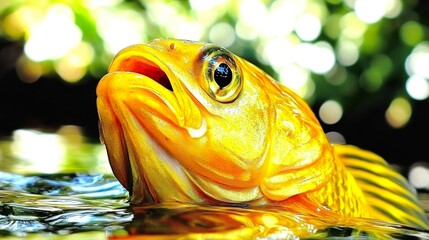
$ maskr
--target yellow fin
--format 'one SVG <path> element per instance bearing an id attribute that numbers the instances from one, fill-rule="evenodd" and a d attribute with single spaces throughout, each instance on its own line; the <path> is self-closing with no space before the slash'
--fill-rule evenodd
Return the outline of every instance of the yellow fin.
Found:
<path id="1" fill-rule="evenodd" d="M 363 191 L 371 210 L 371 217 L 377 219 L 388 222 L 394 222 L 421 228 L 429 229 L 429 222 L 427 216 L 420 206 L 414 190 L 408 183 L 404 177 L 392 169 L 384 159 L 374 153 L 349 145 L 333 145 L 336 156 L 344 162 L 349 172 L 353 175 L 362 191 Z"/>

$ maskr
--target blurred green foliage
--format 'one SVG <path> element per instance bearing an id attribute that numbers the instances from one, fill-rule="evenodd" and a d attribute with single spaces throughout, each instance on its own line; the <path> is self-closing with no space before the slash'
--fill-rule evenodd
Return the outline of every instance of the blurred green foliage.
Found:
<path id="1" fill-rule="evenodd" d="M 75 84 L 88 75 L 98 78 L 105 73 L 109 63 L 116 52 L 130 44 L 146 42 L 159 37 L 180 38 L 211 42 L 221 45 L 254 63 L 305 98 L 309 103 L 322 105 L 329 100 L 338 102 L 341 109 L 337 117 L 338 122 L 342 116 L 342 109 L 365 107 L 375 102 L 383 103 L 386 110 L 386 120 L 392 127 L 399 128 L 405 126 L 411 117 L 413 101 L 426 100 L 429 95 L 429 73 L 424 66 L 429 57 L 428 27 L 421 22 L 425 13 L 418 10 L 423 3 L 418 1 L 386 0 L 325 0 L 243 0 L 237 1 L 215 0 L 211 1 L 197 0 L 182 1 L 128 0 L 43 0 L 5 0 L 0 3 L 1 37 L 13 41 L 22 42 L 24 51 L 15 64 L 18 74 L 23 82 L 35 82 L 42 76 L 56 74 L 65 81 Z M 404 99 L 401 105 L 392 105 L 395 99 Z"/>

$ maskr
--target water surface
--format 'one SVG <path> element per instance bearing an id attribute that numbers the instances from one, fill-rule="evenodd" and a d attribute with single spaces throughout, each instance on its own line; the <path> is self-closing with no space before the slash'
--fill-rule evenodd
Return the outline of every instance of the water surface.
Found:
<path id="1" fill-rule="evenodd" d="M 22 130 L 15 132 L 13 138 L 0 141 L 0 238 L 5 239 L 146 239 L 173 239 L 183 237 L 187 239 L 222 239 L 226 237 L 236 239 L 299 239 L 293 235 L 298 234 L 304 239 L 376 239 L 380 238 L 407 239 L 429 239 L 429 232 L 404 226 L 362 219 L 334 219 L 327 216 L 322 219 L 316 216 L 306 215 L 277 207 L 249 209 L 244 206 L 199 206 L 188 204 L 163 204 L 133 207 L 127 203 L 128 193 L 112 175 L 103 146 L 95 142 L 90 143 L 84 139 L 74 127 L 67 127 L 56 133 L 46 133 L 35 131 Z"/>

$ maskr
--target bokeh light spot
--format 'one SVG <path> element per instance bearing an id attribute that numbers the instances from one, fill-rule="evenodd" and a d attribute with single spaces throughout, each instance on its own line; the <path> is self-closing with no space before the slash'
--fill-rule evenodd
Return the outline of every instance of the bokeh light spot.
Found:
<path id="1" fill-rule="evenodd" d="M 148 17 L 154 22 L 155 22 L 161 27 L 165 26 L 169 24 L 174 21 L 174 19 L 179 17 L 180 15 L 178 12 L 179 9 L 175 8 L 175 4 L 168 4 L 164 3 L 161 1 L 154 1 L 147 5 L 148 10 L 147 13 L 148 13 Z"/>
<path id="2" fill-rule="evenodd" d="M 101 11 L 97 16 L 97 28 L 100 34 L 104 40 L 106 45 L 106 49 L 109 53 L 113 55 L 122 49 L 130 45 L 135 44 L 141 43 L 145 40 L 145 36 L 144 32 L 145 28 L 145 22 L 141 15 L 135 11 L 124 9 L 115 9 L 115 11 Z"/>
<path id="3" fill-rule="evenodd" d="M 171 33 L 175 36 L 180 39 L 196 40 L 200 39 L 203 35 L 204 31 L 204 27 L 201 23 L 194 21 L 186 19 L 178 19 L 178 21 L 173 24 L 169 25 L 169 29 Z"/>
<path id="4" fill-rule="evenodd" d="M 23 37 L 27 38 L 29 34 L 29 31 L 31 24 L 37 21 L 37 14 L 29 7 L 21 7 L 5 17 L 0 23 L 2 30 L 10 39 L 18 40 Z"/>
<path id="5" fill-rule="evenodd" d="M 299 38 L 305 41 L 312 41 L 316 39 L 319 35 L 321 30 L 321 23 L 319 19 L 315 16 L 311 14 L 303 14 L 298 20 L 296 24 L 295 30 Z"/>
<path id="6" fill-rule="evenodd" d="M 343 109 L 340 103 L 334 100 L 328 100 L 322 104 L 319 110 L 319 116 L 322 121 L 327 124 L 334 124 L 338 122 L 341 118 L 343 114 Z"/>
<path id="7" fill-rule="evenodd" d="M 351 12 L 346 14 L 341 18 L 340 23 L 341 36 L 346 38 L 347 39 L 361 39 L 363 35 L 366 31 L 368 27 L 366 23 L 359 19 L 354 12 Z"/>
<path id="8" fill-rule="evenodd" d="M 327 137 L 330 143 L 335 144 L 346 144 L 346 140 L 344 136 L 340 133 L 338 132 L 332 131 L 327 133 L 326 132 L 326 137 Z"/>
<path id="9" fill-rule="evenodd" d="M 386 6 L 386 11 L 384 17 L 389 18 L 395 18 L 401 13 L 403 8 L 402 1 L 400 0 L 388 0 Z"/>
<path id="10" fill-rule="evenodd" d="M 423 27 L 417 22 L 413 21 L 408 21 L 401 26 L 400 30 L 400 34 L 401 40 L 405 43 L 410 46 L 414 46 L 423 40 L 425 34 L 424 31 Z"/>
<path id="11" fill-rule="evenodd" d="M 192 8 L 197 11 L 207 11 L 225 2 L 225 0 L 212 0 L 208 1 L 202 0 L 189 0 L 189 3 Z"/>
<path id="12" fill-rule="evenodd" d="M 347 70 L 342 66 L 337 64 L 327 73 L 326 74 L 326 81 L 330 84 L 336 86 L 342 85 L 346 80 L 348 75 Z"/>
<path id="13" fill-rule="evenodd" d="M 354 43 L 350 41 L 340 41 L 338 46 L 337 49 L 337 58 L 339 63 L 344 66 L 350 66 L 356 63 L 359 58 L 359 51 L 358 46 Z"/>
<path id="14" fill-rule="evenodd" d="M 408 175 L 408 178 L 412 186 L 418 189 L 429 189 L 429 167 L 427 163 L 421 162 L 419 162 L 412 165 Z"/>
<path id="15" fill-rule="evenodd" d="M 369 0 L 355 0 L 354 8 L 355 8 L 356 15 L 363 21 L 367 23 L 374 23 L 378 21 L 386 14 L 389 9 L 390 5 L 389 7 L 390 1 L 388 0 L 379 0 L 375 1 Z"/>
<path id="16" fill-rule="evenodd" d="M 407 81 L 406 82 L 406 90 L 410 97 L 411 97 L 416 100 L 424 100 L 428 98 L 429 96 L 429 80 L 417 75 L 412 75 L 414 76 L 409 77 Z"/>
<path id="17" fill-rule="evenodd" d="M 76 65 L 74 65 L 73 60 L 74 62 L 73 57 L 66 57 L 57 61 L 55 65 L 55 69 L 61 78 L 67 82 L 73 83 L 78 81 L 84 76 L 86 72 L 86 68 L 82 66 Z"/>
<path id="18" fill-rule="evenodd" d="M 338 14 L 331 14 L 325 19 L 324 28 L 324 33 L 329 37 L 332 39 L 338 39 L 338 38 L 340 35 L 341 30 L 340 27 L 340 23 L 342 15 Z"/>
<path id="19" fill-rule="evenodd" d="M 38 80 L 42 75 L 44 73 L 42 63 L 36 62 L 33 61 L 25 57 L 21 57 L 18 61 L 16 66 L 17 70 L 18 78 L 19 76 L 20 80 L 26 83 L 32 83 Z"/>
<path id="20" fill-rule="evenodd" d="M 294 64 L 289 64 L 282 69 L 279 74 L 279 78 L 280 82 L 302 97 L 305 98 L 312 94 L 314 90 L 314 86 L 310 80 L 310 75 L 308 71 Z"/>
<path id="21" fill-rule="evenodd" d="M 209 33 L 209 40 L 213 43 L 222 46 L 226 48 L 230 46 L 234 43 L 235 39 L 235 33 L 234 29 L 230 24 L 221 22 L 217 24 L 212 27 Z"/>
<path id="22" fill-rule="evenodd" d="M 56 62 L 54 66 L 56 71 L 60 76 L 64 80 L 71 83 L 79 81 L 85 74 L 88 65 L 92 62 L 94 57 L 94 53 L 91 45 L 87 43 L 83 42 L 75 47 L 67 54 L 62 58 Z"/>
<path id="23" fill-rule="evenodd" d="M 275 70 L 280 71 L 282 68 L 295 60 L 296 43 L 287 39 L 281 38 L 277 38 L 271 39 L 264 44 L 262 50 L 261 55 L 263 62 L 271 65 Z"/>
<path id="24" fill-rule="evenodd" d="M 429 69 L 428 65 L 429 61 L 429 43 L 427 42 L 422 42 L 415 47 L 411 53 L 407 58 L 405 62 L 405 69 L 408 75 L 410 76 L 414 75 L 418 75 L 427 78 L 429 78 Z"/>
<path id="25" fill-rule="evenodd" d="M 267 17 L 267 22 L 266 27 L 262 29 L 264 33 L 268 38 L 269 36 L 276 37 L 287 36 L 294 30 L 296 23 L 298 17 L 302 15 L 306 7 L 306 1 L 300 0 L 288 1 L 282 0 L 272 1 L 271 7 L 270 5 L 269 10 Z M 281 27 L 278 27 L 278 23 L 281 23 Z"/>
<path id="26" fill-rule="evenodd" d="M 401 97 L 398 97 L 393 100 L 386 111 L 385 116 L 386 120 L 390 126 L 394 127 L 395 128 L 400 128 L 406 125 L 408 122 L 411 116 L 412 110 L 410 103 L 405 99 Z"/>
<path id="27" fill-rule="evenodd" d="M 239 19 L 236 23 L 235 26 L 235 30 L 238 37 L 245 40 L 253 40 L 258 37 L 258 33 L 255 28 L 251 24 L 247 23 L 244 21 Z"/>
<path id="28" fill-rule="evenodd" d="M 61 4 L 53 4 L 48 10 L 44 19 L 39 23 L 34 24 L 30 30 L 31 34 L 24 47 L 24 51 L 29 58 L 35 61 L 43 61 L 53 59 L 57 59 L 63 56 L 71 49 L 80 43 L 82 38 L 82 32 L 75 24 L 72 10 L 68 6 Z"/>
<path id="29" fill-rule="evenodd" d="M 239 21 L 248 29 L 246 30 L 252 32 L 255 34 L 260 34 L 264 31 L 271 27 L 267 22 L 268 17 L 267 16 L 267 6 L 263 4 L 260 0 L 250 0 L 246 1 L 241 1 L 240 3 L 239 10 L 238 15 L 239 13 Z"/>
<path id="30" fill-rule="evenodd" d="M 301 66 L 305 68 L 309 69 L 313 72 L 319 74 L 323 74 L 328 72 L 334 66 L 335 62 L 335 55 L 332 47 L 329 43 L 325 42 L 318 42 L 314 44 L 303 43 L 296 46 L 296 52 L 295 56 L 296 58 L 296 62 Z"/>

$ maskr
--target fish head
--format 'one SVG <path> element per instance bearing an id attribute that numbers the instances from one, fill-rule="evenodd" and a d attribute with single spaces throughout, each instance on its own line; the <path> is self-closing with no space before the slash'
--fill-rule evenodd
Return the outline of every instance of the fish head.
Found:
<path id="1" fill-rule="evenodd" d="M 272 91 L 281 91 L 270 77 L 256 67 L 221 47 L 215 45 L 184 40 L 158 39 L 148 44 L 139 44 L 128 47 L 119 52 L 113 60 L 106 75 L 101 79 L 97 87 L 97 105 L 100 122 L 100 132 L 102 140 L 105 145 L 114 174 L 125 188 L 130 191 L 134 203 L 148 202 L 179 201 L 206 202 L 248 202 L 263 197 L 260 184 L 266 181 L 267 173 L 274 176 L 277 172 L 270 158 L 274 151 L 282 147 L 273 148 L 272 137 L 285 137 L 281 134 L 275 135 L 278 111 L 273 104 Z M 295 122 L 304 126 L 299 129 L 306 129 L 307 125 Z M 293 110 L 281 112 L 289 114 Z M 299 145 L 303 142 L 294 142 Z"/>

